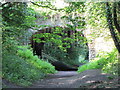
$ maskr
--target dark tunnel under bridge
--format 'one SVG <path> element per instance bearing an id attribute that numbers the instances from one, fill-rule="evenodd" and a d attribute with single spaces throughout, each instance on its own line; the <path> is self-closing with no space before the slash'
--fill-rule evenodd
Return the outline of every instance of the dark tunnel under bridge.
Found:
<path id="1" fill-rule="evenodd" d="M 30 43 L 33 49 L 33 53 L 37 55 L 41 58 L 43 59 L 43 56 L 46 56 L 44 55 L 42 55 L 42 51 L 44 51 L 44 47 L 45 43 L 41 42 L 42 43 L 37 43 L 37 42 L 32 39 L 34 39 L 34 35 L 44 33 L 53 33 L 53 31 L 52 31 L 55 27 L 50 28 L 52 27 L 48 28 L 47 28 L 40 30 L 32 35 L 31 42 L 32 43 Z M 55 65 L 56 70 L 61 71 L 76 71 L 78 66 L 79 66 L 79 63 L 78 65 L 77 64 L 75 68 L 67 66 L 66 64 L 58 60 L 54 60 L 54 62 L 52 59 L 52 62 L 50 62 L 54 67 Z M 74 32 L 71 30 L 63 32 L 66 33 L 67 33 L 67 37 L 69 37 L 70 39 L 71 35 L 74 35 L 72 34 L 77 32 L 75 30 Z M 71 48 L 68 48 L 67 51 L 69 55 L 71 52 Z M 39 38 L 40 40 L 44 40 L 44 38 Z M 84 37 L 84 35 L 82 34 L 79 35 Z M 88 58 L 88 55 L 85 57 Z M 50 59 L 51 58 L 47 59 L 50 60 Z M 61 35 L 60 33 L 59 35 Z"/>

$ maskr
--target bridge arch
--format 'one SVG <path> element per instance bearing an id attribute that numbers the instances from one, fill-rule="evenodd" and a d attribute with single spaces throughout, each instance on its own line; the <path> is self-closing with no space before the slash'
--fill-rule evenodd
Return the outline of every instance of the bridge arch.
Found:
<path id="1" fill-rule="evenodd" d="M 66 33 L 66 36 L 63 36 L 60 34 L 62 33 L 58 33 L 56 34 L 61 36 L 63 37 L 62 38 L 66 37 L 73 38 L 73 39 L 77 37 L 76 35 L 78 34 L 74 34 L 78 32 L 77 30 L 72 30 L 68 28 L 64 27 L 56 26 L 54 27 L 50 27 L 43 29 L 41 29 L 34 33 L 31 38 L 31 45 L 33 49 L 33 53 L 37 55 L 41 58 L 43 59 L 47 57 L 43 57 L 47 54 L 44 52 L 44 48 L 46 43 L 42 42 L 39 43 L 33 40 L 35 39 L 34 35 L 39 34 L 49 33 L 50 34 L 54 33 L 54 30 L 57 28 L 61 28 L 64 30 L 62 32 Z M 76 43 L 71 43 L 70 45 L 72 46 L 69 48 L 67 48 L 67 53 L 70 57 L 72 50 L 73 52 L 73 47 L 77 45 Z M 44 40 L 46 38 L 41 37 L 43 38 L 39 38 L 40 40 Z M 81 32 L 79 35 L 83 37 L 84 37 L 84 36 Z M 88 59 L 88 55 L 86 55 L 87 60 Z M 79 39 L 75 39 L 78 40 L 75 42 L 79 41 Z M 59 60 L 55 58 L 54 61 L 55 59 L 59 61 Z M 50 59 L 49 57 L 48 59 Z"/>

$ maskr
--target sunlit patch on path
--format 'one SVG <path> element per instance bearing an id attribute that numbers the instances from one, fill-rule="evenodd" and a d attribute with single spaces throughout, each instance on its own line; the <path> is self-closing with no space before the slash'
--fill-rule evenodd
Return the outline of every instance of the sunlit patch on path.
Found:
<path id="1" fill-rule="evenodd" d="M 49 74 L 48 77 L 47 75 L 45 79 L 38 81 L 31 86 L 33 88 L 80 88 L 81 85 L 85 85 L 95 82 L 106 82 L 104 81 L 109 82 L 110 80 L 106 77 L 111 75 L 107 74 L 105 74 L 101 73 L 101 70 L 97 69 L 95 70 L 88 70 L 78 74 L 77 72 L 73 71 L 59 71 L 58 73 L 54 74 Z"/>

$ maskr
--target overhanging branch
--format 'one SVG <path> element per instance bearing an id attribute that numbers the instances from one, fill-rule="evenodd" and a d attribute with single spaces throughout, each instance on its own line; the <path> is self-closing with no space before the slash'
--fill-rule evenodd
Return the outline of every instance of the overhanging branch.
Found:
<path id="1" fill-rule="evenodd" d="M 29 1 L 34 5 L 35 5 L 39 7 L 48 8 L 52 10 L 59 11 L 66 11 L 63 9 L 51 8 L 52 7 L 40 5 L 36 3 Z"/>

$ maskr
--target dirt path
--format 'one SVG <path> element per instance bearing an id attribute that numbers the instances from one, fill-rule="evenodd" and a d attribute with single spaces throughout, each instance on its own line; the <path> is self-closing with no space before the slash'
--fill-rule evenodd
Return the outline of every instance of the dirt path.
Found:
<path id="1" fill-rule="evenodd" d="M 77 72 L 73 71 L 59 71 L 58 73 L 54 74 L 50 74 L 46 76 L 47 77 L 43 79 L 36 82 L 31 86 L 28 88 L 86 88 L 84 87 L 91 88 L 100 88 L 98 87 L 106 88 L 104 87 L 109 88 L 120 87 L 120 86 L 117 81 L 118 81 L 118 77 L 117 79 L 109 79 L 107 78 L 112 75 L 101 73 L 101 70 L 97 69 L 95 70 L 88 70 L 83 72 L 79 74 Z M 11 88 L 12 86 L 11 84 L 11 86 L 9 85 Z M 114 87 L 111 87 L 112 86 Z"/>
<path id="2" fill-rule="evenodd" d="M 94 83 L 95 86 L 96 83 L 100 84 L 98 83 L 108 82 L 112 81 L 108 79 L 108 76 L 112 76 L 107 74 L 101 73 L 101 70 L 97 69 L 98 70 L 88 70 L 83 72 L 79 74 L 77 72 L 73 71 L 59 71 L 57 74 L 49 75 L 44 79 L 40 81 L 38 81 L 31 86 L 33 88 L 79 88 L 84 86 L 85 88 L 85 85 L 89 86 L 89 84 Z"/>

